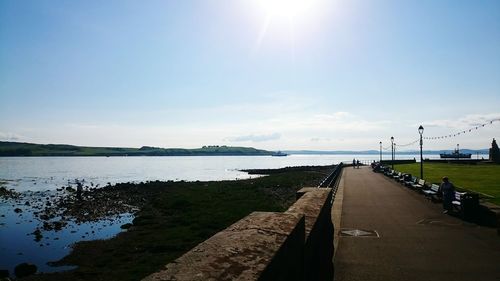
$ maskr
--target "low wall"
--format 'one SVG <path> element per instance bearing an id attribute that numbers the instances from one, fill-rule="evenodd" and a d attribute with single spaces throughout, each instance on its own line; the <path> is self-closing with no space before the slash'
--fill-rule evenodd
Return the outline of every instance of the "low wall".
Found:
<path id="1" fill-rule="evenodd" d="M 424 162 L 427 163 L 441 163 L 460 164 L 465 164 L 476 165 L 477 163 L 484 162 L 484 160 L 478 159 L 461 159 L 459 160 L 451 158 L 449 159 L 424 159 Z"/>
<path id="2" fill-rule="evenodd" d="M 333 280 L 333 226 L 331 220 L 331 199 L 332 193 L 330 188 L 306 188 L 297 193 L 300 198 L 285 213 L 261 212 L 254 212 L 200 244 L 173 262 L 166 265 L 164 269 L 145 278 L 143 280 L 256 280 Z"/>
<path id="3" fill-rule="evenodd" d="M 313 190 L 309 188 L 300 189 L 297 194 L 302 196 L 285 213 L 304 214 L 305 218 L 304 272 L 304 280 L 333 280 L 333 258 L 334 248 L 333 244 L 334 230 L 331 217 L 332 197 L 332 193 L 330 188 L 317 188 Z"/>
<path id="4" fill-rule="evenodd" d="M 479 209 L 478 222 L 482 225 L 490 226 L 492 227 L 496 227 L 498 235 L 500 236 L 500 206 L 492 203 L 486 202 L 484 202 L 479 205 Z"/>
<path id="5" fill-rule="evenodd" d="M 416 159 L 414 157 L 414 159 L 396 160 L 383 160 L 382 159 L 381 164 L 387 165 L 398 164 L 407 164 L 416 163 Z"/>

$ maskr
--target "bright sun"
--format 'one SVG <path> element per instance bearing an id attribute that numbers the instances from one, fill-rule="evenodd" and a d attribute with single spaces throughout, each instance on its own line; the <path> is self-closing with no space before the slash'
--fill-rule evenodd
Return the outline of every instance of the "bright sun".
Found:
<path id="1" fill-rule="evenodd" d="M 274 18 L 285 18 L 292 19 L 302 15 L 306 14 L 309 9 L 313 6 L 314 0 L 259 0 L 260 4 L 262 8 L 266 11 L 269 17 Z"/>
<path id="2" fill-rule="evenodd" d="M 258 4 L 260 11 L 265 14 L 263 23 L 256 44 L 256 48 L 259 49 L 268 34 L 272 34 L 271 38 L 276 42 L 281 38 L 287 37 L 290 45 L 292 56 L 294 56 L 296 46 L 300 40 L 300 35 L 307 34 L 307 30 L 319 23 L 318 18 L 322 16 L 322 9 L 326 9 L 326 0 L 258 0 L 253 3 Z"/>

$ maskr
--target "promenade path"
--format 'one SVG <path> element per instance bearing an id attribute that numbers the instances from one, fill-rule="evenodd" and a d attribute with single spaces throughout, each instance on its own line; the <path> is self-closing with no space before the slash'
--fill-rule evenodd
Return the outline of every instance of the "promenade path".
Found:
<path id="1" fill-rule="evenodd" d="M 463 280 L 500 281 L 500 238 L 495 229 L 479 226 L 442 213 L 442 205 L 432 203 L 421 195 L 378 173 L 373 173 L 369 167 L 358 169 L 348 167 L 344 169 L 339 192 L 343 193 L 340 227 L 336 232 L 347 230 L 346 234 L 366 234 L 362 232 L 353 232 L 348 230 L 375 230 L 379 236 L 340 236 L 334 259 L 335 269 L 335 281 L 402 280 L 406 281 L 415 280 L 451 280 L 456 281 Z"/>

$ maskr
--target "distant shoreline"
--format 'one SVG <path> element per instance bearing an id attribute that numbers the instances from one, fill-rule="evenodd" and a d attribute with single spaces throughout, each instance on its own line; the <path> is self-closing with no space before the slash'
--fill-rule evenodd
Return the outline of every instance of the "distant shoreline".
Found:
<path id="1" fill-rule="evenodd" d="M 276 152 L 249 147 L 235 147 L 222 145 L 204 146 L 201 148 L 188 149 L 184 148 L 163 148 L 147 146 L 143 146 L 139 148 L 113 147 L 94 147 L 78 146 L 63 144 L 40 144 L 16 142 L 8 142 L 0 141 L 0 157 L 84 157 L 88 156 L 93 157 L 116 157 L 149 156 L 271 156 Z M 332 150 L 330 151 L 312 150 L 282 150 L 283 153 L 290 155 L 379 155 L 381 151 L 375 150 L 349 151 Z M 461 152 L 466 153 L 488 155 L 489 149 L 461 149 Z M 424 150 L 422 154 L 438 154 L 450 152 L 452 150 Z M 418 155 L 420 151 L 397 151 L 395 155 Z M 382 155 L 389 155 L 391 153 L 383 150 Z"/>
<path id="2" fill-rule="evenodd" d="M 101 157 L 105 158 L 112 157 L 203 157 L 210 156 L 208 157 L 215 156 L 232 156 L 236 157 L 241 156 L 270 156 L 272 155 L 252 154 L 208 154 L 204 155 L 200 154 L 194 155 L 0 155 L 0 158 L 19 158 L 26 157 L 24 158 L 47 157 L 47 158 L 54 157 Z"/>
<path id="3" fill-rule="evenodd" d="M 249 147 L 240 147 L 220 146 L 216 145 L 212 146 L 204 146 L 201 148 L 190 149 L 178 148 L 164 148 L 145 146 L 138 148 L 106 147 L 90 147 L 61 144 L 40 144 L 13 142 L 4 142 L 0 141 L 0 156 L 13 157 L 30 157 L 34 156 L 43 157 L 49 157 L 53 156 L 57 157 L 86 156 L 109 157 L 116 156 L 124 157 L 133 156 L 270 156 L 275 152 Z"/>

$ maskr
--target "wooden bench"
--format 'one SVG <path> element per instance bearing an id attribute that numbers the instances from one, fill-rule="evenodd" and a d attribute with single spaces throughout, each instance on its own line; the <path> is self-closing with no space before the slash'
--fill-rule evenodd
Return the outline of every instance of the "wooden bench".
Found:
<path id="1" fill-rule="evenodd" d="M 427 198 L 434 202 L 442 202 L 442 195 L 440 191 L 440 186 L 437 184 L 432 184 L 430 188 L 426 190 L 421 190 L 421 191 L 426 197 Z"/>
<path id="2" fill-rule="evenodd" d="M 388 170 L 390 171 L 385 175 L 391 178 L 396 174 L 396 171 L 391 169 L 392 170 Z"/>
<path id="3" fill-rule="evenodd" d="M 406 174 L 404 173 L 399 173 L 395 179 L 397 182 L 401 182 L 403 181 Z"/>
<path id="4" fill-rule="evenodd" d="M 453 208 L 457 210 L 462 218 L 466 220 L 473 220 L 477 219 L 480 207 L 479 206 L 479 196 L 477 193 L 465 192 L 455 192 L 455 200 L 452 201 Z"/>
<path id="5" fill-rule="evenodd" d="M 419 179 L 418 182 L 411 185 L 411 188 L 421 190 L 424 188 L 425 184 L 425 180 L 423 179 Z M 438 188 L 439 190 L 439 185 Z"/>
<path id="6" fill-rule="evenodd" d="M 373 172 L 377 172 L 385 174 L 385 172 L 389 169 L 385 166 L 381 165 L 375 165 L 373 168 Z"/>
<path id="7" fill-rule="evenodd" d="M 404 183 L 408 181 L 411 180 L 411 176 L 412 178 L 411 174 L 405 173 L 403 173 L 399 179 L 399 182 L 404 185 L 406 184 Z"/>
<path id="8" fill-rule="evenodd" d="M 422 189 L 422 193 L 426 196 L 433 196 L 438 194 L 440 186 L 436 184 L 432 184 L 430 188 L 431 189 L 423 190 Z"/>
<path id="9" fill-rule="evenodd" d="M 466 194 L 466 192 L 459 192 L 455 191 L 455 198 L 452 202 L 453 205 L 456 209 L 461 210 L 462 210 L 463 206 L 462 203 L 464 198 Z"/>
<path id="10" fill-rule="evenodd" d="M 405 186 L 410 187 L 412 187 L 413 184 L 417 184 L 418 180 L 418 178 L 413 176 L 410 179 L 404 182 Z"/>

